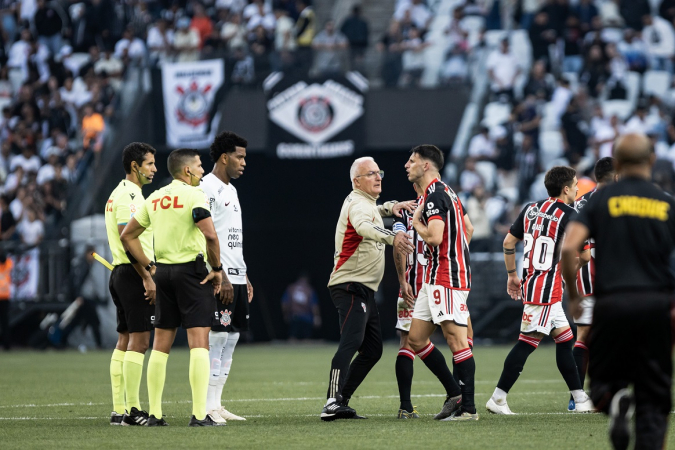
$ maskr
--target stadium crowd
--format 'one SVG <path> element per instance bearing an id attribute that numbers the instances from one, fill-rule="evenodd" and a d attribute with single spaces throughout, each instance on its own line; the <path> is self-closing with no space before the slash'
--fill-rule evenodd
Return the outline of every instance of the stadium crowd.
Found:
<path id="1" fill-rule="evenodd" d="M 671 193 L 675 179 L 675 125 L 672 118 L 675 106 L 675 91 L 672 86 L 673 56 L 675 52 L 675 3 L 668 0 L 658 3 L 653 10 L 647 0 L 612 1 L 590 0 L 522 0 L 502 20 L 522 29 L 509 32 L 490 30 L 495 14 L 504 13 L 497 7 L 483 12 L 484 26 L 477 42 L 468 52 L 486 52 L 485 65 L 489 85 L 486 104 L 478 130 L 468 143 L 466 155 L 455 160 L 459 170 L 446 170 L 446 180 L 459 189 L 476 230 L 471 250 L 482 251 L 496 249 L 523 203 L 547 197 L 542 184 L 544 171 L 555 165 L 572 165 L 579 174 L 581 194 L 593 188 L 592 169 L 599 157 L 611 156 L 613 141 L 619 135 L 638 132 L 648 135 L 652 139 L 658 160 L 654 170 L 654 182 Z M 465 42 L 470 33 L 463 25 L 469 16 L 465 9 L 475 18 L 477 1 L 455 6 L 447 31 L 450 60 L 458 54 L 457 48 L 467 48 Z M 513 48 L 517 32 L 524 36 L 530 53 L 531 65 Z"/>

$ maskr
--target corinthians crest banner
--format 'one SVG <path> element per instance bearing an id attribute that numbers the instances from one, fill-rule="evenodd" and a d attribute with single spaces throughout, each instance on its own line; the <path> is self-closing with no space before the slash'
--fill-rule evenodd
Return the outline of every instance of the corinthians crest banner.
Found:
<path id="1" fill-rule="evenodd" d="M 280 73 L 274 73 L 265 80 L 264 86 L 267 96 L 268 126 L 268 148 L 280 158 L 305 159 L 338 157 L 351 155 L 362 150 L 365 144 L 364 95 L 368 87 L 367 80 L 357 72 L 350 72 L 343 76 L 314 80 L 287 77 Z"/>
<path id="2" fill-rule="evenodd" d="M 196 62 L 168 63 L 162 65 L 162 76 L 163 92 L 166 127 L 166 140 L 169 147 L 207 148 L 215 136 L 220 116 L 217 114 L 213 117 L 209 133 L 208 121 L 216 93 L 221 87 L 224 81 L 224 69 L 222 59 Z"/>

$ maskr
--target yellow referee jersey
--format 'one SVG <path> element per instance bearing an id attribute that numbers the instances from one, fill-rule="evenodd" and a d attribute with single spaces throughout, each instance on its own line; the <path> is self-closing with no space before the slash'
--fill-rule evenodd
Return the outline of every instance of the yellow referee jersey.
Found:
<path id="1" fill-rule="evenodd" d="M 193 187 L 182 181 L 174 180 L 168 185 L 159 189 L 149 196 L 139 208 L 134 216 L 140 225 L 146 228 L 153 226 L 155 256 L 158 263 L 169 264 L 179 264 L 194 261 L 199 253 L 203 253 L 206 261 L 206 239 L 193 220 L 193 209 L 200 208 L 210 211 L 208 199 L 200 187 Z"/>
<path id="2" fill-rule="evenodd" d="M 127 180 L 122 180 L 111 194 L 106 204 L 105 215 L 105 222 L 109 245 L 113 258 L 113 266 L 130 263 L 120 239 L 120 235 L 118 231 L 118 225 L 126 225 L 134 215 L 145 200 L 143 196 L 141 188 L 134 183 Z M 147 227 L 145 231 L 139 237 L 145 254 L 152 259 L 153 256 L 153 236 L 151 227 Z"/>

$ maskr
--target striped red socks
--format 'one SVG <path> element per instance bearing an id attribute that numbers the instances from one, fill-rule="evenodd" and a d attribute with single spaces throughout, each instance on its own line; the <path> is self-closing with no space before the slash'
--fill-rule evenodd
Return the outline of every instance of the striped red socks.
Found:
<path id="1" fill-rule="evenodd" d="M 401 348 L 398 353 L 395 365 L 395 371 L 399 390 L 400 402 L 400 409 L 406 410 L 408 412 L 412 412 L 413 408 L 411 401 L 411 388 L 413 376 L 413 364 L 415 356 L 414 352 L 412 350 L 405 348 Z"/>
<path id="2" fill-rule="evenodd" d="M 443 355 L 430 341 L 428 344 L 416 353 L 433 374 L 438 378 L 446 390 L 446 394 L 451 397 L 454 397 L 461 394 L 460 388 L 449 370 Z"/>
<path id="3" fill-rule="evenodd" d="M 453 353 L 453 359 L 455 366 L 455 372 L 462 394 L 462 405 L 463 409 L 473 414 L 476 412 L 474 399 L 475 387 L 475 373 L 476 367 L 471 348 L 467 347 L 468 348 Z"/>
<path id="4" fill-rule="evenodd" d="M 540 341 L 524 334 L 520 334 L 518 341 L 510 352 L 505 361 L 502 373 L 498 382 L 497 387 L 507 393 L 508 393 L 517 380 L 524 367 L 527 359 L 531 353 L 535 351 Z"/>
<path id="5" fill-rule="evenodd" d="M 582 386 L 574 356 L 572 351 L 573 341 L 573 335 L 571 329 L 568 329 L 554 338 L 556 345 L 556 360 L 558 368 L 566 383 L 570 391 L 581 390 Z"/>
<path id="6" fill-rule="evenodd" d="M 579 377 L 582 387 L 584 386 L 588 360 L 588 348 L 583 341 L 576 341 L 573 350 L 573 354 L 577 368 L 578 373 Z"/>

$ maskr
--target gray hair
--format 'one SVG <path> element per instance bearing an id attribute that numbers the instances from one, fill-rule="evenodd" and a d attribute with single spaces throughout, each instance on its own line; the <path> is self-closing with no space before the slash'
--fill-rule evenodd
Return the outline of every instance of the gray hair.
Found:
<path id="1" fill-rule="evenodd" d="M 356 178 L 357 174 L 357 170 L 360 164 L 364 163 L 362 162 L 370 161 L 374 162 L 374 158 L 368 156 L 362 157 L 355 159 L 350 169 L 350 180 L 352 184 L 352 187 L 354 187 L 354 179 Z"/>

